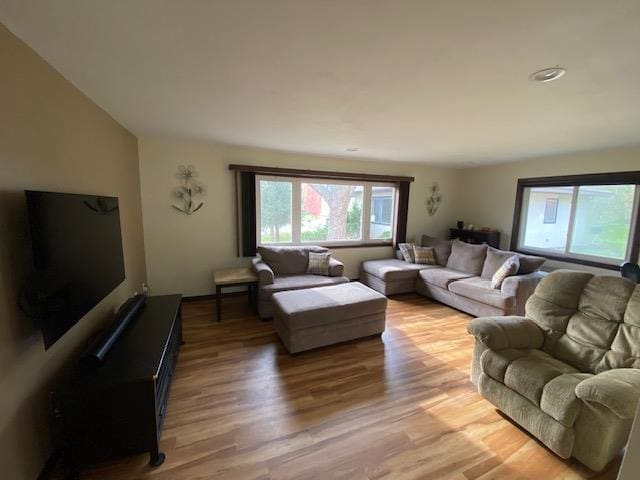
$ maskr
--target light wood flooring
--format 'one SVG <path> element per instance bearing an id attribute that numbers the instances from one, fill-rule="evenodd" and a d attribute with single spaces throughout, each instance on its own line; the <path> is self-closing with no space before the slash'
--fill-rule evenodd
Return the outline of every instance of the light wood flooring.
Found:
<path id="1" fill-rule="evenodd" d="M 347 343 L 293 356 L 286 354 L 269 322 L 260 322 L 241 297 L 224 299 L 224 322 L 213 323 L 214 301 L 198 301 L 183 304 L 184 339 L 171 394 L 162 440 L 166 461 L 160 468 L 147 467 L 148 455 L 140 455 L 83 469 L 82 478 L 105 480 L 118 479 L 190 480 L 207 479 L 324 479 L 441 479 L 462 480 L 485 479 L 615 479 L 621 458 L 615 459 L 603 473 L 593 473 L 575 461 L 563 461 L 501 415 L 477 393 L 468 378 L 473 343 L 465 328 L 471 317 L 416 295 L 401 295 L 389 300 L 387 329 L 382 338 Z"/>

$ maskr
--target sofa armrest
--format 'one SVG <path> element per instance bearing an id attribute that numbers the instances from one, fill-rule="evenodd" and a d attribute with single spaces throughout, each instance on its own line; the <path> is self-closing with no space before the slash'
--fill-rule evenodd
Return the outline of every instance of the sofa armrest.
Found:
<path id="1" fill-rule="evenodd" d="M 538 349 L 542 347 L 544 339 L 542 329 L 532 320 L 524 317 L 514 316 L 504 316 L 502 317 L 486 317 L 473 319 L 468 325 L 467 330 L 478 341 L 491 350 L 500 350 L 512 348 L 517 349 Z"/>
<path id="2" fill-rule="evenodd" d="M 501 291 L 506 294 L 511 296 L 515 296 L 516 300 L 516 308 L 515 313 L 518 315 L 524 315 L 526 302 L 528 299 L 534 292 L 538 284 L 548 273 L 540 271 L 536 271 L 526 274 L 516 275 L 505 278 L 502 284 Z"/>
<path id="3" fill-rule="evenodd" d="M 640 369 L 630 368 L 619 368 L 605 371 L 584 380 L 577 385 L 575 391 L 577 397 L 586 402 L 591 402 L 600 404 L 607 408 L 617 416 L 622 419 L 633 419 L 635 415 L 640 395 Z"/>
<path id="4" fill-rule="evenodd" d="M 338 260 L 332 257 L 330 257 L 329 270 L 329 276 L 332 277 L 336 277 L 343 276 L 344 272 L 344 264 Z"/>
<path id="5" fill-rule="evenodd" d="M 252 258 L 252 267 L 258 277 L 258 281 L 260 285 L 270 285 L 274 283 L 274 273 L 272 269 L 264 262 L 260 256 Z"/>

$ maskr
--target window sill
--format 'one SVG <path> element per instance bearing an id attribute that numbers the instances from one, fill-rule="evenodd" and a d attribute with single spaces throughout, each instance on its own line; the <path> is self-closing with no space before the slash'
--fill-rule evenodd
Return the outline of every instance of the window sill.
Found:
<path id="1" fill-rule="evenodd" d="M 350 243 L 343 243 L 329 244 L 321 242 L 305 242 L 301 244 L 294 244 L 290 243 L 286 244 L 281 243 L 277 244 L 258 244 L 258 246 L 271 247 L 296 247 L 315 246 L 324 247 L 328 249 L 337 249 L 360 248 L 385 247 L 393 247 L 393 242 L 372 242 Z"/>
<path id="2" fill-rule="evenodd" d="M 533 250 L 521 249 L 516 249 L 516 253 L 521 253 L 527 255 L 541 256 L 549 260 L 594 267 L 611 270 L 618 271 L 620 270 L 620 266 L 615 264 L 601 262 L 593 260 L 583 259 L 558 255 L 550 255 L 543 252 Z"/>
<path id="3" fill-rule="evenodd" d="M 349 244 L 345 244 L 325 245 L 322 244 L 318 245 L 331 249 L 359 248 L 384 247 L 392 247 L 393 244 L 390 242 L 362 242 L 364 243 Z"/>

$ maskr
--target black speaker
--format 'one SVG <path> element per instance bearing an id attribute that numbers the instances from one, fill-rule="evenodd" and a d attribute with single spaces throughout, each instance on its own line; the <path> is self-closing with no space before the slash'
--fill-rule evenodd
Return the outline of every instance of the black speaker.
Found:
<path id="1" fill-rule="evenodd" d="M 125 302 L 118 310 L 113 321 L 109 326 L 81 357 L 78 366 L 79 373 L 84 375 L 93 371 L 99 367 L 107 354 L 124 331 L 127 326 L 137 315 L 144 306 L 146 302 L 146 295 L 138 294 Z"/>

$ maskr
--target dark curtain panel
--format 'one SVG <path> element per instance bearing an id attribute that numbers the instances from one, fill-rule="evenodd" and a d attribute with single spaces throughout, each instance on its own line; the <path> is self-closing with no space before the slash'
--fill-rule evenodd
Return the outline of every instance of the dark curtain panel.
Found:
<path id="1" fill-rule="evenodd" d="M 241 237 L 241 253 L 243 257 L 248 257 L 255 256 L 256 252 L 256 196 L 255 173 L 251 172 L 240 172 L 240 215 Z"/>
<path id="2" fill-rule="evenodd" d="M 397 214 L 396 230 L 394 239 L 396 247 L 398 243 L 405 243 L 406 241 L 407 222 L 408 216 L 409 196 L 410 182 L 406 181 L 398 182 L 397 194 L 398 216 Z"/>

